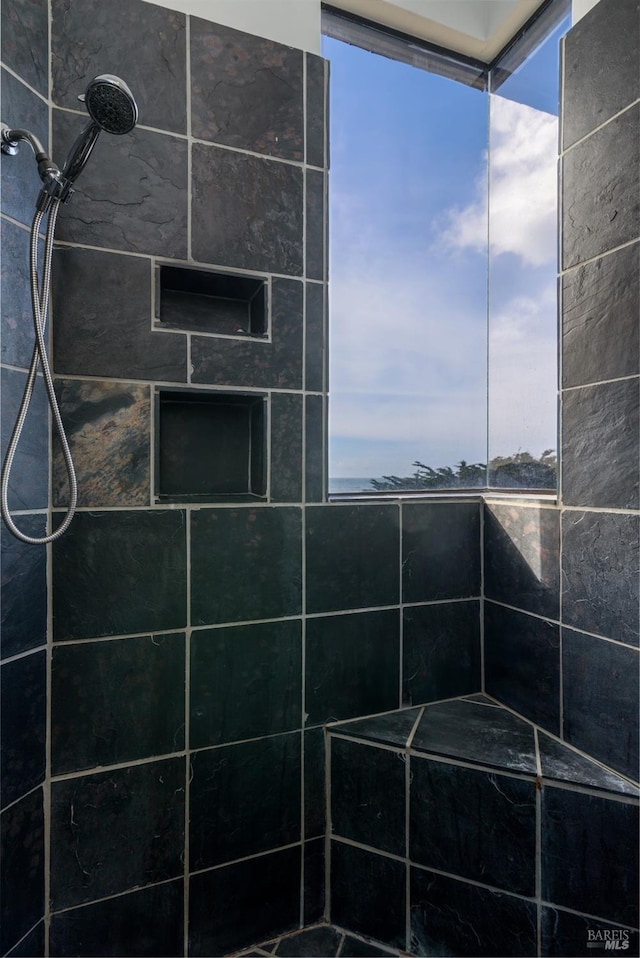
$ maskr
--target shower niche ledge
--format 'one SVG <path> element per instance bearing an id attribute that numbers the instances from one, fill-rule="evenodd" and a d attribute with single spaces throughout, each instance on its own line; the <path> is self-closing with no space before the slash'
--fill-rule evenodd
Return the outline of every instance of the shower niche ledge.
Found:
<path id="1" fill-rule="evenodd" d="M 155 283 L 155 324 L 157 328 L 176 329 L 189 331 L 255 338 L 265 337 L 268 329 L 268 282 L 266 278 L 228 273 L 206 269 L 163 264 L 156 265 Z"/>
<path id="2" fill-rule="evenodd" d="M 266 495 L 266 440 L 267 394 L 226 393 L 168 388 L 158 390 L 155 397 L 156 432 L 155 439 L 155 493 L 157 502 L 206 502 L 263 500 Z"/>

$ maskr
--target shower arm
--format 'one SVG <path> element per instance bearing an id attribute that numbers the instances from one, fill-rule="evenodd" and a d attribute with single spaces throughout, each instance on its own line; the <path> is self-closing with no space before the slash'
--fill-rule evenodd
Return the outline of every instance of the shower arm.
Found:
<path id="1" fill-rule="evenodd" d="M 50 158 L 37 137 L 29 131 L 24 129 L 11 129 L 5 124 L 0 124 L 0 150 L 4 153 L 10 155 L 17 155 L 19 148 L 19 144 L 23 141 L 28 143 L 33 151 L 38 167 L 38 173 L 45 186 L 53 185 L 59 181 L 61 175 L 59 167 Z"/>

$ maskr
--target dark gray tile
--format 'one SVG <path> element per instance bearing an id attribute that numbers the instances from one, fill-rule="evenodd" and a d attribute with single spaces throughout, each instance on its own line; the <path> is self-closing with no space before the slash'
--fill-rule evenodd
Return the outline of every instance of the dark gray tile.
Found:
<path id="1" fill-rule="evenodd" d="M 325 841 L 323 837 L 304 843 L 304 899 L 303 908 L 305 925 L 323 919 L 325 911 Z"/>
<path id="2" fill-rule="evenodd" d="M 305 361 L 305 388 L 309 391 L 321 392 L 324 387 L 325 343 L 325 325 L 324 321 L 325 303 L 325 287 L 317 283 L 306 283 L 305 326 L 306 331 L 305 348 L 306 352 Z"/>
<path id="3" fill-rule="evenodd" d="M 191 93 L 192 133 L 194 137 L 237 148 L 294 160 L 304 160 L 303 133 L 303 53 L 297 49 L 192 16 L 191 21 Z"/>
<path id="4" fill-rule="evenodd" d="M 402 862 L 334 841 L 332 845 L 331 876 L 331 919 L 335 924 L 397 948 L 404 947 L 405 933 L 406 865 Z"/>
<path id="5" fill-rule="evenodd" d="M 391 710 L 399 706 L 399 614 L 397 609 L 356 614 L 331 616 L 307 620 L 306 641 L 306 698 L 307 722 L 312 725 Z"/>
<path id="6" fill-rule="evenodd" d="M 134 633 L 155 632 L 183 628 L 186 623 L 186 539 L 184 511 L 134 511 L 78 513 L 67 533 L 55 543 L 53 551 L 53 583 L 54 637 L 58 640 Z"/>
<path id="7" fill-rule="evenodd" d="M 190 819 L 190 866 L 192 871 L 234 860 L 300 841 L 301 744 L 299 731 L 248 742 L 198 752 L 191 756 Z M 259 801 L 259 814 L 253 801 L 246 801 L 249 795 Z"/>
<path id="8" fill-rule="evenodd" d="M 185 759 L 174 758 L 169 760 L 146 764 L 55 782 L 52 787 L 51 810 L 51 909 L 57 910 L 178 876 L 183 875 Z"/>
<path id="9" fill-rule="evenodd" d="M 42 789 L 32 792 L 3 812 L 0 821 L 3 854 L 0 863 L 0 913 L 2 920 L 0 924 L 0 946 L 3 955 L 25 936 L 44 914 L 44 818 Z"/>
<path id="10" fill-rule="evenodd" d="M 563 360 L 562 364 L 563 386 L 568 387 L 629 376 L 639 373 L 640 353 L 638 316 L 640 312 L 640 245 L 636 244 L 611 253 L 565 274 L 562 281 L 563 347 Z"/>
<path id="11" fill-rule="evenodd" d="M 309 839 L 324 834 L 326 823 L 325 766 L 325 743 L 324 730 L 319 727 L 305 730 L 304 735 L 304 785 L 305 807 L 305 838 Z"/>
<path id="12" fill-rule="evenodd" d="M 302 648 L 300 620 L 294 620 L 193 632 L 191 640 L 190 725 L 190 748 L 199 748 L 292 730 L 301 727 L 302 686 L 301 673 Z"/>
<path id="13" fill-rule="evenodd" d="M 325 167 L 325 150 L 327 130 L 326 117 L 326 102 L 328 74 L 328 62 L 317 56 L 307 53 L 306 57 L 307 85 L 306 108 L 307 112 L 306 131 L 306 163 L 320 167 Z"/>
<path id="14" fill-rule="evenodd" d="M 480 506 L 474 503 L 456 504 L 415 503 L 402 505 L 402 524 L 403 602 L 417 602 L 450 598 L 461 598 L 480 595 Z"/>
<path id="15" fill-rule="evenodd" d="M 272 938 L 298 926 L 300 914 L 300 849 L 295 847 L 192 876 L 190 882 L 189 955 L 193 958 L 209 958 L 213 955 L 225 955 L 255 942 Z M 216 902 L 216 908 L 211 907 L 211 902 Z"/>
<path id="16" fill-rule="evenodd" d="M 639 688 L 638 652 L 634 650 L 563 627 L 563 737 L 572 744 L 609 766 L 636 780 L 639 776 L 638 712 Z"/>
<path id="17" fill-rule="evenodd" d="M 78 110 L 77 96 L 84 92 L 89 81 L 106 70 L 121 77 L 131 89 L 139 109 L 139 124 L 180 133 L 187 133 L 186 102 L 186 17 L 182 14 L 154 4 L 148 10 L 129 0 L 105 0 L 96 10 L 79 0 L 52 0 L 52 58 L 53 102 L 59 106 Z"/>
<path id="18" fill-rule="evenodd" d="M 637 104 L 616 118 L 565 154 L 562 165 L 563 199 L 562 230 L 563 268 L 568 268 L 636 238 L 640 230 L 640 139 L 638 135 L 639 108 Z"/>
<path id="19" fill-rule="evenodd" d="M 410 819 L 410 858 L 414 862 L 488 884 L 518 894 L 531 896 L 535 894 L 536 807 L 534 783 L 440 762 L 411 757 Z"/>
<path id="20" fill-rule="evenodd" d="M 184 890 L 182 878 L 54 915 L 51 920 L 49 954 L 54 958 L 65 958 L 78 955 L 107 956 L 129 955 L 150 958 L 172 958 L 183 953 L 184 922 L 183 917 Z"/>
<path id="21" fill-rule="evenodd" d="M 283 956 L 290 956 L 294 958 L 317 956 L 321 958 L 329 958 L 336 955 L 343 935 L 330 926 L 325 925 L 315 928 L 311 928 L 283 938 L 276 947 L 273 954 Z"/>
<path id="22" fill-rule="evenodd" d="M 45 952 L 45 924 L 43 919 L 13 948 L 6 954 L 11 958 L 36 958 L 36 956 L 44 956 Z"/>
<path id="23" fill-rule="evenodd" d="M 76 192 L 60 213 L 57 232 L 58 239 L 81 244 L 184 259 L 187 254 L 187 142 L 182 138 L 137 128 L 123 136 L 102 135 L 76 185 Z M 84 126 L 81 116 L 53 108 L 53 148 L 56 159 L 60 164 Z"/>
<path id="24" fill-rule="evenodd" d="M 638 846 L 634 837 L 638 832 L 638 807 L 592 795 L 547 786 L 542 793 L 541 853 L 542 869 L 542 897 L 545 901 L 637 928 L 638 918 Z"/>
<path id="25" fill-rule="evenodd" d="M 619 0 L 603 8 L 597 6 L 589 11 L 567 34 L 564 47 L 563 144 L 564 150 L 621 110 L 638 96 L 640 65 L 638 57 L 640 10 L 637 0 Z"/>
<path id="26" fill-rule="evenodd" d="M 412 867 L 411 874 L 411 953 L 421 955 L 463 955 L 467 958 L 493 958 L 497 955 L 523 957 L 537 955 L 536 908 L 534 903 Z"/>
<path id="27" fill-rule="evenodd" d="M 30 227 L 34 217 L 36 201 L 42 186 L 31 149 L 26 143 L 22 143 L 16 156 L 2 155 L 0 163 L 1 179 L 1 211 Z M 3 122 L 14 128 L 28 129 L 38 137 L 46 150 L 48 149 L 49 130 L 48 123 L 48 109 L 46 103 L 5 70 L 1 70 L 2 96 L 2 110 Z M 2 21 L 4 26 L 4 3 Z"/>
<path id="28" fill-rule="evenodd" d="M 305 502 L 320 502 L 324 499 L 323 484 L 323 467 L 325 454 L 324 445 L 324 399 L 320 396 L 305 396 L 305 403 L 306 430 L 305 437 Z"/>
<path id="29" fill-rule="evenodd" d="M 48 7 L 47 0 L 6 0 L 2 5 L 1 32 L 1 59 L 14 71 L 21 76 L 45 97 L 48 90 Z M 24 126 L 21 122 L 15 126 Z"/>
<path id="30" fill-rule="evenodd" d="M 489 708 L 480 704 L 464 700 L 458 700 L 427 706 L 414 737 L 412 746 L 415 750 L 463 759 L 472 763 L 492 766 L 496 768 L 536 774 L 535 740 L 532 726 L 503 709 Z"/>
<path id="31" fill-rule="evenodd" d="M 391 605 L 399 602 L 399 514 L 397 505 L 334 505 L 308 508 L 306 512 L 306 546 L 307 612 L 318 612 Z"/>
<path id="32" fill-rule="evenodd" d="M 151 264 L 145 259 L 86 249 L 68 248 L 57 250 L 54 257 L 53 278 L 53 301 L 57 307 L 53 341 L 55 370 L 59 374 L 185 382 L 187 377 L 186 362 L 186 336 L 174 333 L 152 332 L 150 328 L 151 304 Z"/>
<path id="33" fill-rule="evenodd" d="M 0 233 L 2 248 L 0 305 L 1 309 L 1 326 L 0 347 L 2 362 L 24 368 L 29 367 L 33 350 L 34 336 L 30 290 L 29 251 L 29 232 L 2 218 L 0 222 Z M 3 172 L 6 164 L 2 162 Z"/>
<path id="34" fill-rule="evenodd" d="M 563 585 L 563 620 L 569 625 L 635 645 L 639 642 L 638 606 L 640 587 L 637 574 L 640 558 L 640 517 L 611 513 L 568 512 L 563 515 L 563 548 L 562 563 Z"/>
<path id="35" fill-rule="evenodd" d="M 335 726 L 330 730 L 338 734 L 344 734 L 371 741 L 396 745 L 402 748 L 406 747 L 408 738 L 416 723 L 420 710 L 419 708 L 397 710 L 384 715 L 361 719 Z"/>
<path id="36" fill-rule="evenodd" d="M 276 502 L 300 502 L 302 498 L 302 425 L 303 395 L 272 393 L 271 400 L 271 501 Z"/>
<path id="37" fill-rule="evenodd" d="M 621 950 L 630 958 L 638 957 L 638 932 L 620 928 L 589 916 L 578 915 L 558 909 L 542 906 L 541 926 L 542 930 L 541 953 L 544 958 L 582 958 L 586 954 L 596 957 L 604 956 L 611 950 Z M 616 947 L 607 946 L 607 939 L 621 943 Z"/>
<path id="38" fill-rule="evenodd" d="M 9 511 L 45 509 L 48 505 L 48 410 L 47 399 L 42 377 L 38 376 L 27 416 L 13 462 L 8 489 Z M 2 458 L 3 462 L 13 429 L 18 416 L 27 379 L 27 373 L 3 367 L 0 371 L 2 402 L 0 425 Z M 22 517 L 16 517 L 14 521 L 18 528 L 22 527 Z"/>
<path id="39" fill-rule="evenodd" d="M 301 509 L 293 507 L 205 509 L 193 512 L 191 550 L 192 576 L 192 624 L 209 624 L 297 615 L 301 610 Z"/>
<path id="40" fill-rule="evenodd" d="M 1 668 L 1 710 L 2 746 L 0 756 L 0 783 L 2 808 L 18 799 L 43 781 L 45 771 L 46 711 L 46 653 L 41 651 L 4 664 Z"/>
<path id="41" fill-rule="evenodd" d="M 209 262 L 222 266 L 274 272 L 297 276 L 302 275 L 302 233 L 303 217 L 302 170 L 296 166 L 194 142 L 192 149 L 193 205 L 192 237 L 193 257 L 202 263 Z"/>
<path id="42" fill-rule="evenodd" d="M 271 314 L 272 341 L 251 341 L 192 336 L 191 345 L 191 359 L 193 366 L 192 382 L 220 385 L 254 386 L 278 389 L 301 389 L 303 376 L 303 287 L 301 282 L 284 279 L 272 279 Z"/>
<path id="43" fill-rule="evenodd" d="M 588 759 L 568 746 L 553 739 L 539 731 L 538 736 L 542 778 L 591 786 L 606 791 L 638 797 L 638 788 L 595 762 Z"/>
<path id="44" fill-rule="evenodd" d="M 47 608 L 46 547 L 23 543 L 12 535 L 3 523 L 0 532 L 2 556 L 2 568 L 0 602 L 0 624 L 1 658 L 12 656 L 46 643 L 47 634 Z M 20 529 L 29 536 L 38 537 L 46 536 L 46 515 L 21 515 L 18 521 Z"/>
<path id="45" fill-rule="evenodd" d="M 111 506 L 125 507 L 150 505 L 150 395 L 148 386 L 100 381 L 57 380 L 56 390 L 78 481 L 78 505 L 99 508 Z M 67 472 L 61 446 L 54 433 L 52 491 L 54 506 L 60 506 L 69 501 Z"/>
<path id="46" fill-rule="evenodd" d="M 387 956 L 391 953 L 370 943 L 361 940 L 349 935 L 345 935 L 345 940 L 342 948 L 340 952 L 341 958 L 374 958 L 374 956 Z"/>
<path id="47" fill-rule="evenodd" d="M 484 561 L 485 595 L 489 598 L 556 620 L 559 616 L 560 540 L 560 516 L 558 510 L 513 505 L 491 504 L 484 508 Z"/>
<path id="48" fill-rule="evenodd" d="M 403 704 L 417 704 L 467 694 L 481 687 L 480 605 L 478 601 L 471 601 L 412 607 L 404 609 L 403 654 Z"/>
<path id="49" fill-rule="evenodd" d="M 325 269 L 325 177 L 323 173 L 313 170 L 308 170 L 306 176 L 306 264 L 305 273 L 307 278 L 321 280 L 326 278 Z"/>
<path id="50" fill-rule="evenodd" d="M 487 602 L 485 606 L 485 621 L 484 644 L 486 692 L 537 724 L 556 734 L 560 734 L 560 627 L 535 617 Z"/>
<path id="51" fill-rule="evenodd" d="M 332 834 L 403 857 L 405 853 L 405 823 L 406 813 L 405 788 L 406 758 L 404 754 L 348 741 L 331 736 L 331 812 Z"/>
<path id="52" fill-rule="evenodd" d="M 176 633 L 61 646 L 54 649 L 52 672 L 52 770 L 56 774 L 173 753 L 184 749 L 184 685 L 185 633 Z"/>
<path id="53" fill-rule="evenodd" d="M 583 387 L 564 392 L 562 402 L 562 496 L 565 505 L 639 509 L 640 502 L 640 378 Z"/>

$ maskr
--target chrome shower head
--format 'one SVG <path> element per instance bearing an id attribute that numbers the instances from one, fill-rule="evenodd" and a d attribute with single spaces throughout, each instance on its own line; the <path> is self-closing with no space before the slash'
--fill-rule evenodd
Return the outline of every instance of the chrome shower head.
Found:
<path id="1" fill-rule="evenodd" d="M 91 119 L 103 130 L 111 134 L 120 135 L 128 133 L 134 128 L 138 118 L 138 109 L 134 98 L 126 83 L 116 76 L 109 74 L 103 74 L 93 79 L 80 99 L 84 102 Z"/>

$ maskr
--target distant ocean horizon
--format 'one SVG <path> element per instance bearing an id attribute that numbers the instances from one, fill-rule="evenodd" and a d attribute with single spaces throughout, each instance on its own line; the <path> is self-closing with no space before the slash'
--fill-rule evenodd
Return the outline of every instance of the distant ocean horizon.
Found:
<path id="1" fill-rule="evenodd" d="M 339 477 L 337 478 L 329 478 L 329 492 L 335 494 L 346 493 L 369 492 L 375 491 L 373 486 L 371 485 L 372 479 L 368 477 L 366 478 L 346 477 Z"/>

